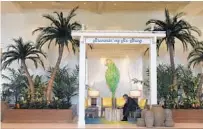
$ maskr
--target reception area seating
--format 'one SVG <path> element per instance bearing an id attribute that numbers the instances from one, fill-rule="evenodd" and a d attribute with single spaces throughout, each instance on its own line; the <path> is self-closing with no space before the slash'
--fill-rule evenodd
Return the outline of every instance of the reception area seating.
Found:
<path id="1" fill-rule="evenodd" d="M 111 120 L 110 117 L 112 117 L 109 113 L 113 112 L 113 109 L 111 112 L 110 108 L 111 110 L 113 106 L 112 100 L 114 100 L 110 97 L 103 97 L 101 98 L 97 98 L 98 100 L 95 106 L 95 102 L 94 101 L 92 105 L 92 99 L 90 98 L 86 98 L 85 104 L 86 110 L 85 109 L 85 114 L 87 118 L 102 118 Z M 125 103 L 125 101 L 123 97 L 118 97 L 116 98 L 115 99 L 115 103 L 116 107 L 115 111 L 116 113 L 115 115 L 116 119 L 114 120 L 120 120 L 122 117 L 122 111 L 119 109 L 122 109 Z M 141 98 L 143 99 L 136 99 L 141 110 L 143 110 L 145 107 L 147 103 L 147 99 Z M 139 111 L 133 112 L 131 112 L 129 117 L 134 120 L 138 117 L 140 116 L 140 109 Z"/>

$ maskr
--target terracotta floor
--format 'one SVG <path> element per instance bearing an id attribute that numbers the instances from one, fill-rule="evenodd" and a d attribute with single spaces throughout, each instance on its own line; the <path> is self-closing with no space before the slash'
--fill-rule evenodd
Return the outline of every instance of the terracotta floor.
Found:
<path id="1" fill-rule="evenodd" d="M 16 123 L 1 123 L 2 127 L 2 129 L 76 129 L 78 128 L 77 124 L 69 124 L 51 123 L 47 124 L 43 123 L 28 123 L 24 124 Z M 86 127 L 87 129 L 104 128 L 109 128 L 113 129 L 118 128 L 127 129 L 131 129 L 138 128 L 143 129 L 145 128 L 137 127 L 134 125 L 86 125 Z M 165 126 L 166 129 L 186 129 L 184 128 L 191 129 L 203 129 L 203 123 L 177 123 L 174 128 L 166 128 Z M 153 128 L 156 129 L 163 129 L 164 127 L 159 127 L 161 128 Z"/>

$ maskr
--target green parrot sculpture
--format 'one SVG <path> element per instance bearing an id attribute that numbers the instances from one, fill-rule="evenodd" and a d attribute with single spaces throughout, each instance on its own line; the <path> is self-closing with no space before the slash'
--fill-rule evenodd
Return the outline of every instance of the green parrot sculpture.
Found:
<path id="1" fill-rule="evenodd" d="M 106 69 L 105 76 L 106 82 L 109 88 L 112 93 L 112 98 L 116 97 L 115 96 L 115 94 L 120 78 L 120 76 L 119 69 L 118 69 L 113 61 L 109 59 L 106 59 L 106 64 L 105 64 L 107 67 L 107 71 Z"/>

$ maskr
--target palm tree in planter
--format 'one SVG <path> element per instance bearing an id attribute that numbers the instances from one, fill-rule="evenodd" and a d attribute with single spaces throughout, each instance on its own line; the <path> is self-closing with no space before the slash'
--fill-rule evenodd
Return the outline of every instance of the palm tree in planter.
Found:
<path id="1" fill-rule="evenodd" d="M 157 50 L 158 52 L 160 47 L 164 42 L 162 41 L 166 41 L 165 42 L 167 46 L 167 50 L 169 51 L 170 61 L 173 74 L 175 71 L 174 52 L 176 41 L 175 43 L 175 39 L 178 39 L 183 46 L 183 49 L 186 50 L 188 49 L 188 45 L 190 45 L 193 47 L 194 47 L 197 40 L 193 34 L 192 36 L 192 32 L 194 32 L 198 34 L 199 36 L 201 35 L 201 31 L 196 27 L 191 25 L 186 21 L 180 18 L 185 15 L 183 12 L 179 13 L 172 17 L 170 15 L 168 10 L 166 8 L 165 10 L 165 19 L 164 21 L 156 19 L 151 19 L 148 21 L 147 21 L 146 25 L 154 24 L 154 28 L 153 31 L 164 31 L 166 32 L 166 36 L 159 40 L 158 39 L 157 46 Z M 176 77 L 174 73 L 173 76 L 173 84 L 176 84 Z M 151 30 L 151 27 L 150 27 L 145 30 Z"/>
<path id="2" fill-rule="evenodd" d="M 21 66 L 26 75 L 28 79 L 31 96 L 31 101 L 35 100 L 34 99 L 34 84 L 31 76 L 29 72 L 26 64 L 26 60 L 30 60 L 33 61 L 36 68 L 38 67 L 38 63 L 40 63 L 44 68 L 44 65 L 42 59 L 41 60 L 40 55 L 45 57 L 46 58 L 45 54 L 40 50 L 36 49 L 36 47 L 31 43 L 33 42 L 24 42 L 22 38 L 20 37 L 17 39 L 13 39 L 13 41 L 17 44 L 15 45 L 9 45 L 7 51 L 2 53 L 2 57 L 1 59 L 2 65 L 2 69 L 6 69 L 9 66 L 15 61 L 21 62 Z"/>
<path id="3" fill-rule="evenodd" d="M 38 31 L 40 32 L 40 33 L 37 39 L 38 46 L 41 50 L 41 48 L 44 44 L 48 43 L 48 49 L 53 42 L 51 41 L 55 41 L 55 43 L 54 44 L 58 46 L 58 51 L 59 53 L 58 58 L 53 71 L 52 72 L 51 77 L 48 83 L 47 88 L 47 92 L 46 94 L 47 98 L 47 102 L 50 102 L 51 98 L 52 88 L 53 90 L 53 85 L 55 77 L 60 65 L 63 54 L 64 49 L 65 45 L 69 50 L 70 45 L 74 53 L 75 53 L 78 48 L 79 48 L 79 44 L 78 40 L 73 39 L 72 34 L 71 36 L 72 30 L 79 30 L 81 29 L 81 25 L 79 23 L 75 22 L 72 23 L 71 20 L 76 14 L 75 15 L 75 11 L 79 8 L 77 7 L 76 7 L 72 9 L 67 17 L 64 16 L 62 12 L 55 12 L 53 13 L 57 15 L 57 19 L 53 16 L 48 14 L 42 16 L 47 19 L 52 23 L 48 26 L 44 27 L 40 27 L 33 31 L 33 34 Z"/>
<path id="4" fill-rule="evenodd" d="M 198 64 L 203 65 L 202 62 L 203 64 L 203 40 L 202 42 L 198 42 L 198 45 L 197 43 L 193 50 L 189 53 L 188 58 L 189 64 L 188 62 L 188 67 L 194 66 L 193 67 L 193 69 L 196 65 L 200 65 Z M 203 82 L 203 67 L 202 69 L 201 74 L 199 74 L 200 78 L 200 80 L 198 88 L 197 96 L 200 100 L 201 98 L 202 91 L 201 90 Z M 203 66 L 201 66 L 202 68 Z"/>

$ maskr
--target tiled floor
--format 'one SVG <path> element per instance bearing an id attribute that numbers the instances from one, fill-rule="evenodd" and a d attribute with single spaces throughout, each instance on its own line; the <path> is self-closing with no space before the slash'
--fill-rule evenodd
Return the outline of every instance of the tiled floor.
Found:
<path id="1" fill-rule="evenodd" d="M 24 123 L 26 124 L 18 123 L 2 123 L 2 129 L 76 129 L 78 128 L 77 124 L 73 124 L 57 123 L 46 123 L 48 124 L 42 123 Z M 134 125 L 103 125 L 95 124 L 93 125 L 86 125 L 86 127 L 87 129 L 104 128 L 114 129 L 116 128 L 129 129 L 133 129 L 138 128 L 143 129 L 145 128 L 137 127 Z M 203 123 L 176 123 L 175 127 L 173 129 L 203 129 Z M 161 127 L 159 128 L 153 128 L 156 129 L 162 129 L 165 127 Z M 167 129 L 171 129 L 173 128 L 165 128 Z"/>

